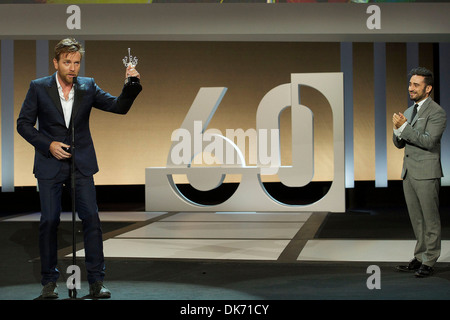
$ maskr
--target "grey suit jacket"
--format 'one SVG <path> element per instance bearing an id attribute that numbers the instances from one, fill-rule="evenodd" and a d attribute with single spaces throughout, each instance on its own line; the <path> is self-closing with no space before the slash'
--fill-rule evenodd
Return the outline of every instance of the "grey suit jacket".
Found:
<path id="1" fill-rule="evenodd" d="M 446 111 L 429 97 L 422 105 L 419 111 L 410 124 L 408 123 L 398 138 L 394 133 L 393 138 L 394 145 L 398 148 L 405 148 L 403 161 L 402 178 L 406 177 L 406 173 L 416 179 L 428 179 L 441 178 L 443 175 L 440 156 L 441 152 L 441 138 L 446 126 Z M 413 110 L 413 105 L 403 112 L 409 123 Z"/>

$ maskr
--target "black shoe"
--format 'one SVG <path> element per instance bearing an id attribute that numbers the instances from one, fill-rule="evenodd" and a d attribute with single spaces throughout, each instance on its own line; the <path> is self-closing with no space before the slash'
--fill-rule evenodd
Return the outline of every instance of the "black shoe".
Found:
<path id="1" fill-rule="evenodd" d="M 41 292 L 41 298 L 46 299 L 54 299 L 58 298 L 58 293 L 57 286 L 55 282 L 50 282 L 45 285 L 44 286 Z"/>
<path id="2" fill-rule="evenodd" d="M 111 296 L 111 292 L 104 286 L 102 281 L 98 281 L 90 285 L 90 288 L 89 293 L 91 297 L 102 299 L 110 298 Z"/>
<path id="3" fill-rule="evenodd" d="M 410 261 L 408 265 L 399 265 L 395 267 L 396 269 L 396 270 L 404 272 L 413 272 L 417 271 L 421 267 L 422 263 L 415 258 L 414 259 Z"/>
<path id="4" fill-rule="evenodd" d="M 418 277 L 422 278 L 427 277 L 432 275 L 434 271 L 433 267 L 432 267 L 422 264 L 420 268 L 415 272 L 415 276 Z"/>

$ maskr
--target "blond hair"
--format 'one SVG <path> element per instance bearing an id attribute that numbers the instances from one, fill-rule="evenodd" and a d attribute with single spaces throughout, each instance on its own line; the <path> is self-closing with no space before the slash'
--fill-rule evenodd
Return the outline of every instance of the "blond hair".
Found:
<path id="1" fill-rule="evenodd" d="M 65 54 L 70 53 L 79 52 L 82 58 L 84 54 L 84 49 L 81 44 L 76 40 L 73 38 L 67 38 L 62 40 L 55 46 L 54 53 L 54 58 L 58 61 L 59 61 L 61 54 Z"/>

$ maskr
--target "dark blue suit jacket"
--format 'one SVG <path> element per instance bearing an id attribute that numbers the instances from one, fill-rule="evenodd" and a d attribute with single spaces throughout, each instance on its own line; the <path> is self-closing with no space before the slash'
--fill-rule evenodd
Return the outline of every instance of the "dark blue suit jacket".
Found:
<path id="1" fill-rule="evenodd" d="M 33 171 L 37 179 L 51 179 L 55 177 L 61 168 L 62 163 L 51 155 L 49 148 L 52 141 L 59 141 L 71 145 L 72 140 L 71 135 L 72 129 L 66 127 L 56 81 L 56 74 L 32 81 L 19 115 L 17 122 L 17 132 L 35 147 L 35 158 Z M 121 114 L 126 114 L 142 88 L 140 84 L 125 85 L 119 97 L 114 97 L 97 86 L 93 78 L 79 77 L 75 90 L 72 116 L 74 120 L 75 136 L 75 148 L 74 159 L 76 168 L 85 176 L 89 176 L 98 172 L 98 165 L 89 126 L 90 113 L 93 107 L 109 112 Z M 38 128 L 34 127 L 38 120 Z"/>

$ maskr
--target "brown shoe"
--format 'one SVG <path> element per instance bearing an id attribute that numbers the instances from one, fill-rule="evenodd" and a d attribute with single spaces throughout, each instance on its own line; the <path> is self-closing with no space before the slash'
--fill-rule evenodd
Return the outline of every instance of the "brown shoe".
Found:
<path id="1" fill-rule="evenodd" d="M 56 299 L 58 298 L 58 294 L 57 285 L 55 282 L 50 282 L 45 285 L 44 286 L 41 292 L 41 298 L 46 299 Z"/>
<path id="2" fill-rule="evenodd" d="M 106 299 L 111 297 L 111 292 L 104 286 L 102 281 L 98 281 L 90 285 L 90 288 L 89 293 L 91 297 L 102 299 Z"/>

